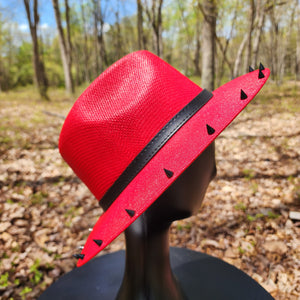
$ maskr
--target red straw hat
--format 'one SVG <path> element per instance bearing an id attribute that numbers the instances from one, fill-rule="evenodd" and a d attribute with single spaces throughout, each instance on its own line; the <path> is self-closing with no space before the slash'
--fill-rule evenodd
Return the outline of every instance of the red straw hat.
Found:
<path id="1" fill-rule="evenodd" d="M 62 156 L 78 176 L 88 187 L 100 202 L 105 211 L 98 220 L 89 236 L 81 254 L 77 254 L 79 266 L 83 265 L 104 248 L 142 214 L 183 172 L 224 129 L 253 98 L 265 83 L 271 71 L 261 65 L 259 69 L 235 79 L 219 88 L 212 93 L 202 89 L 160 58 L 147 51 L 139 51 L 128 55 L 116 62 L 97 78 L 83 93 L 75 103 L 64 123 L 59 140 L 59 148 Z"/>

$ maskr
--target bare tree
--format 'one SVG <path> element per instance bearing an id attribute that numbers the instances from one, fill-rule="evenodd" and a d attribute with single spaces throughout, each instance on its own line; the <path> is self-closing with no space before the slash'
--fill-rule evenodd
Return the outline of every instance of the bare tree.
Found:
<path id="1" fill-rule="evenodd" d="M 4 74 L 3 70 L 3 68 L 4 70 L 2 61 L 0 58 L 0 95 L 2 91 L 2 88 L 3 76 L 4 78 L 3 74 L 4 76 L 3 72 Z"/>
<path id="2" fill-rule="evenodd" d="M 67 31 L 67 40 L 65 37 L 62 25 L 61 14 L 60 12 L 58 0 L 52 0 L 55 15 L 58 32 L 61 55 L 64 72 L 66 90 L 69 94 L 74 92 L 74 88 L 71 71 L 72 60 L 71 57 L 71 49 L 70 32 L 69 9 L 68 0 L 65 0 L 66 15 Z"/>
<path id="3" fill-rule="evenodd" d="M 83 25 L 83 35 L 84 43 L 83 47 L 84 53 L 84 80 L 87 82 L 91 81 L 90 80 L 88 65 L 89 52 L 88 45 L 88 41 L 87 24 L 86 20 L 85 7 L 83 1 L 84 0 L 81 0 L 81 17 Z"/>
<path id="4" fill-rule="evenodd" d="M 99 24 L 98 17 L 98 6 L 99 4 L 97 0 L 93 0 L 94 21 L 94 51 L 95 55 L 94 72 L 93 76 L 95 79 L 98 75 L 100 71 L 100 69 L 99 64 L 100 66 L 99 59 L 99 49 L 98 42 L 99 44 L 98 35 L 98 22 Z M 100 2 L 100 6 L 101 8 L 101 4 Z"/>
<path id="5" fill-rule="evenodd" d="M 249 20 L 248 35 L 247 47 L 246 49 L 245 62 L 244 67 L 245 71 L 249 69 L 248 68 L 251 62 L 252 46 L 252 33 L 254 28 L 255 12 L 255 4 L 254 0 L 249 0 L 250 4 Z"/>
<path id="6" fill-rule="evenodd" d="M 37 86 L 40 94 L 43 99 L 49 100 L 47 93 L 48 84 L 46 76 L 43 62 L 40 56 L 39 47 L 39 42 L 37 32 L 37 28 L 39 23 L 38 4 L 38 0 L 34 0 L 33 5 L 33 12 L 31 11 L 30 4 L 30 0 L 24 0 L 24 3 L 30 30 L 32 40 L 33 54 L 33 62 L 35 74 L 35 83 Z"/>
<path id="7" fill-rule="evenodd" d="M 297 13 L 298 17 L 297 22 L 297 41 L 296 58 L 296 79 L 299 80 L 300 80 L 300 4 L 298 1 Z"/>
<path id="8" fill-rule="evenodd" d="M 146 0 L 145 3 L 146 14 L 147 14 L 149 21 L 152 27 L 154 48 L 157 55 L 162 57 L 163 56 L 163 52 L 162 31 L 162 10 L 163 0 L 152 0 L 152 4 L 151 9 L 150 9 Z"/>
<path id="9" fill-rule="evenodd" d="M 68 2 L 68 0 L 65 0 L 65 7 L 66 13 L 65 11 L 66 17 L 66 33 L 67 37 L 66 42 L 67 55 L 69 59 L 70 69 L 72 65 L 72 45 L 71 40 L 70 23 L 70 8 Z"/>
<path id="10" fill-rule="evenodd" d="M 291 40 L 292 28 L 293 30 L 294 24 L 296 11 L 298 3 L 298 0 L 293 0 L 293 4 L 291 7 L 291 13 L 289 19 L 290 21 L 287 27 L 286 31 L 286 35 L 281 44 L 281 50 L 279 54 L 279 67 L 278 65 L 279 71 L 279 84 L 283 83 L 283 79 L 285 72 L 286 63 L 286 59 L 288 48 L 288 46 Z"/>
<path id="11" fill-rule="evenodd" d="M 271 26 L 270 35 L 270 44 L 271 70 L 271 74 L 272 78 L 276 81 L 276 84 L 280 84 L 280 66 L 281 62 L 280 61 L 281 53 L 283 49 L 283 43 L 281 40 L 282 36 L 280 36 L 282 32 L 280 24 L 282 15 L 281 10 L 286 9 L 285 5 L 290 4 L 288 1 L 276 2 L 278 1 L 269 1 L 266 10 L 270 19 Z"/>
<path id="12" fill-rule="evenodd" d="M 239 47 L 234 64 L 233 77 L 236 77 L 240 75 L 240 72 L 242 65 L 243 51 L 244 53 L 245 47 L 247 52 L 245 58 L 245 65 L 246 67 L 244 69 L 249 67 L 251 61 L 252 39 L 252 33 L 255 28 L 255 26 L 254 26 L 256 23 L 254 19 L 255 13 L 255 5 L 254 0 L 250 0 L 250 10 L 249 23 L 248 30 L 244 36 L 242 41 Z"/>
<path id="13" fill-rule="evenodd" d="M 143 5 L 141 0 L 137 0 L 137 20 L 138 38 L 138 45 L 139 49 L 146 49 L 146 38 L 143 27 Z"/>
<path id="14" fill-rule="evenodd" d="M 115 42 L 116 54 L 116 58 L 119 59 L 121 58 L 123 53 L 122 48 L 122 37 L 120 21 L 119 14 L 119 6 L 118 9 L 115 13 L 116 19 L 116 37 Z"/>
<path id="15" fill-rule="evenodd" d="M 276 81 L 278 84 L 278 48 L 279 28 L 279 24 L 278 20 L 275 15 L 275 6 L 273 5 L 270 10 L 269 14 L 271 22 L 271 41 L 270 39 L 271 47 L 271 63 L 272 61 L 271 70 L 272 70 L 271 75 Z"/>
<path id="16" fill-rule="evenodd" d="M 204 19 L 202 26 L 202 78 L 201 85 L 202 87 L 212 91 L 214 90 L 215 65 L 215 43 L 216 29 L 216 25 L 217 5 L 215 0 L 203 0 L 202 3 L 198 2 L 199 7 L 203 13 Z"/>
<path id="17" fill-rule="evenodd" d="M 233 76 L 234 78 L 238 76 L 239 76 L 240 72 L 242 59 L 242 55 L 248 40 L 248 35 L 250 33 L 248 33 L 246 34 L 245 34 L 243 39 L 241 43 L 237 53 L 235 62 L 234 67 Z"/>
<path id="18" fill-rule="evenodd" d="M 196 21 L 196 35 L 195 33 L 196 44 L 194 56 L 194 59 L 193 59 L 195 70 L 194 75 L 196 76 L 200 76 L 201 74 L 200 65 L 199 67 L 200 59 L 201 44 L 200 41 L 200 31 L 201 31 L 199 14 L 198 11 L 199 11 L 197 8 Z"/>
<path id="19" fill-rule="evenodd" d="M 94 23 L 95 51 L 95 57 L 96 61 L 95 70 L 95 76 L 97 76 L 99 72 L 103 72 L 104 68 L 104 66 L 108 64 L 107 59 L 105 44 L 104 35 L 104 16 L 102 11 L 101 0 L 93 0 L 94 12 Z"/>
<path id="20" fill-rule="evenodd" d="M 256 13 L 257 23 L 256 30 L 253 42 L 252 58 L 252 62 L 251 64 L 253 68 L 257 67 L 258 63 L 258 57 L 260 42 L 261 37 L 265 20 L 265 9 L 266 5 L 265 4 L 265 0 L 257 0 L 256 9 Z"/>
<path id="21" fill-rule="evenodd" d="M 225 62 L 226 62 L 229 68 L 231 73 L 231 77 L 233 77 L 233 64 L 230 62 L 229 61 L 227 57 L 227 51 L 229 47 L 229 44 L 233 36 L 234 31 L 238 13 L 238 1 L 236 1 L 233 16 L 231 22 L 231 27 L 229 35 L 225 40 L 225 45 L 223 46 L 220 40 L 217 36 L 215 37 L 218 45 L 221 51 L 223 58 L 221 63 L 219 72 L 218 76 L 218 80 L 217 85 L 219 86 L 221 85 L 221 81 L 223 77 L 224 72 Z"/>
<path id="22" fill-rule="evenodd" d="M 185 43 L 184 52 L 184 56 L 185 58 L 183 62 L 184 64 L 184 70 L 185 74 L 187 74 L 190 68 L 189 64 L 192 60 L 190 54 L 192 46 L 193 38 L 192 34 L 191 34 L 188 22 L 189 16 L 190 15 L 186 14 L 187 9 L 183 0 L 177 0 L 177 5 L 180 13 L 181 23 L 183 25 L 184 33 L 185 31 L 184 38 L 185 38 L 184 45 Z M 198 18 L 197 18 L 196 22 L 200 22 Z M 198 41 L 200 39 L 199 35 L 198 37 Z M 200 47 L 200 40 L 199 42 L 199 49 Z M 199 66 L 198 64 L 198 68 L 199 70 Z"/>

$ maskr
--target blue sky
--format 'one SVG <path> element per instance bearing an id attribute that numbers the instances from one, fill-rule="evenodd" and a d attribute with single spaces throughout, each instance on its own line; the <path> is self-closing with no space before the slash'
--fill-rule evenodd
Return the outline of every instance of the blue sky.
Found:
<path id="1" fill-rule="evenodd" d="M 0 12 L 2 16 L 6 22 L 12 22 L 17 23 L 22 31 L 28 31 L 28 23 L 27 19 L 23 0 L 1 0 L 0 5 Z M 119 10 L 120 12 L 120 17 L 131 15 L 136 13 L 136 0 L 102 0 L 102 6 L 106 8 L 106 16 L 105 22 L 112 24 L 115 22 L 115 11 L 117 7 L 117 3 L 120 2 Z M 45 27 L 56 28 L 54 13 L 51 0 L 39 0 L 40 26 Z M 78 0 L 70 0 L 70 5 L 75 4 L 79 4 L 82 2 Z"/>
<path id="2" fill-rule="evenodd" d="M 15 22 L 21 25 L 27 25 L 28 21 L 27 21 L 25 9 L 24 5 L 23 0 L 1 0 L 0 9 L 2 16 L 6 21 Z M 40 22 L 42 24 L 47 24 L 52 27 L 55 23 L 54 14 L 51 0 L 39 0 L 39 4 Z"/>

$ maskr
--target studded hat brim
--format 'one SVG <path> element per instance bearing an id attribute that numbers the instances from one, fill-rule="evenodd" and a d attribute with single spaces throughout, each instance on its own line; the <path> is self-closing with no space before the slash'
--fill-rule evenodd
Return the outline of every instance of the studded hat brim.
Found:
<path id="1" fill-rule="evenodd" d="M 82 266 L 96 255 L 109 244 L 143 213 L 193 162 L 234 119 L 247 105 L 255 96 L 266 82 L 270 74 L 270 70 L 266 68 L 252 71 L 229 82 L 220 87 L 213 92 L 213 97 L 176 132 L 144 167 L 126 187 L 117 198 L 99 218 L 89 236 L 81 254 L 78 254 L 78 267 Z"/>

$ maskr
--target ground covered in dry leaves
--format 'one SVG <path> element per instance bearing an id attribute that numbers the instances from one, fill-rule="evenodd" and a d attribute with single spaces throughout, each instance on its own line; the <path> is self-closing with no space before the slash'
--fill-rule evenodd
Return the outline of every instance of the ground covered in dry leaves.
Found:
<path id="1" fill-rule="evenodd" d="M 170 236 L 171 245 L 201 251 L 220 258 L 244 271 L 257 281 L 277 299 L 300 299 L 300 222 L 289 217 L 290 211 L 300 212 L 300 85 L 292 81 L 279 88 L 270 82 L 247 108 L 216 141 L 216 150 L 218 173 L 217 178 L 211 183 L 201 210 L 194 217 L 173 223 Z M 85 241 L 89 233 L 88 228 L 93 226 L 101 212 L 96 200 L 62 160 L 57 149 L 58 138 L 63 119 L 74 102 L 59 92 L 51 92 L 51 103 L 40 102 L 32 91 L 20 91 L 8 94 L 0 94 L 0 290 L 0 299 L 35 299 L 55 280 L 75 267 L 76 260 L 72 256 Z M 124 249 L 123 236 L 119 236 L 103 253 Z"/>

